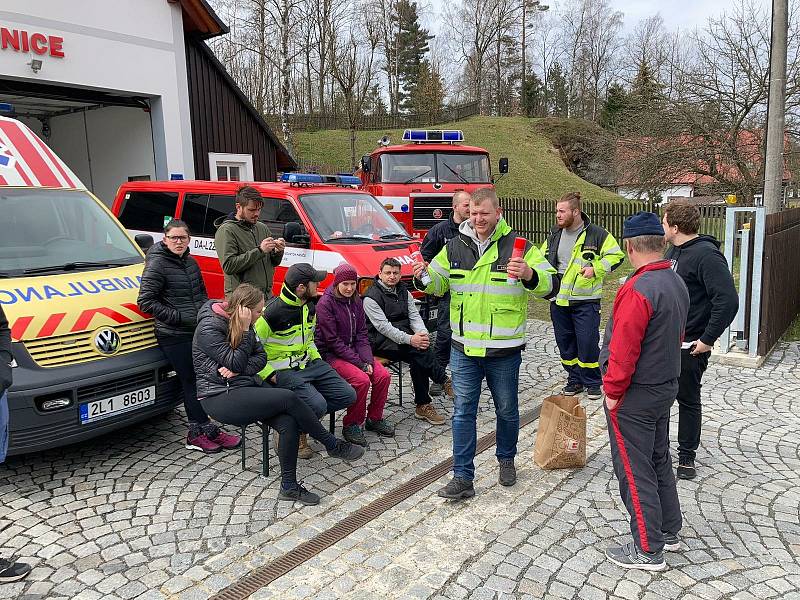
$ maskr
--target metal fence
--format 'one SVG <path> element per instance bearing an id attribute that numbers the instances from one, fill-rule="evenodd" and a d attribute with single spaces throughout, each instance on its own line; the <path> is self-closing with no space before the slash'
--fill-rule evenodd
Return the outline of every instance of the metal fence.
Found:
<path id="1" fill-rule="evenodd" d="M 535 243 L 543 242 L 555 223 L 555 200 L 515 197 L 501 198 L 505 218 L 515 230 Z M 662 216 L 664 209 L 654 208 L 645 201 L 602 201 L 584 200 L 583 210 L 591 221 L 611 232 L 619 240 L 622 234 L 622 226 L 625 218 L 640 211 L 652 210 Z M 724 238 L 726 205 L 714 205 L 698 205 L 701 215 L 701 233 L 711 235 L 720 240 Z"/>
<path id="2" fill-rule="evenodd" d="M 384 130 L 427 127 L 442 123 L 457 121 L 479 114 L 480 108 L 478 101 L 464 104 L 445 107 L 438 112 L 390 115 L 363 115 L 358 118 L 357 130 Z M 297 114 L 289 115 L 289 125 L 292 132 L 328 130 L 349 129 L 349 121 L 346 114 Z M 266 115 L 266 120 L 274 131 L 281 131 L 281 115 Z"/>

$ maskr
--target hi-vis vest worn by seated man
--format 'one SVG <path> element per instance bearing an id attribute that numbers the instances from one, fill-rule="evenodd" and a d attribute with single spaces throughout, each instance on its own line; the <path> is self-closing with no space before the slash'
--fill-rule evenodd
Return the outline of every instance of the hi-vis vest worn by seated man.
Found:
<path id="1" fill-rule="evenodd" d="M 433 280 L 424 292 L 441 296 L 449 289 L 451 293 L 450 316 L 453 346 L 468 356 L 491 357 L 507 355 L 524 348 L 529 294 L 550 299 L 557 291 L 556 271 L 543 257 L 538 248 L 527 242 L 524 259 L 534 272 L 533 280 L 525 285 L 520 281 L 510 286 L 507 281 L 507 264 L 512 255 L 516 235 L 502 217 L 498 222 L 488 247 L 481 256 L 474 240 L 462 230 L 457 237 L 451 239 L 429 264 L 428 272 Z"/>
<path id="2" fill-rule="evenodd" d="M 560 289 L 555 299 L 556 305 L 563 306 L 588 301 L 598 302 L 602 297 L 603 279 L 624 261 L 624 254 L 614 237 L 603 228 L 590 223 L 586 215 L 582 213 L 584 227 L 577 237 L 569 263 L 561 278 Z M 558 265 L 557 253 L 562 231 L 559 227 L 554 227 L 540 250 L 552 265 Z M 581 271 L 586 267 L 593 267 L 595 277 L 588 279 L 582 276 Z"/>
<path id="3" fill-rule="evenodd" d="M 280 295 L 269 300 L 261 317 L 256 321 L 254 328 L 257 336 L 264 347 L 268 360 L 266 367 L 258 375 L 266 381 L 275 371 L 290 369 L 303 369 L 311 361 L 321 357 L 314 342 L 316 319 L 315 305 L 309 302 L 302 304 L 293 293 L 284 285 L 281 290 Z"/>

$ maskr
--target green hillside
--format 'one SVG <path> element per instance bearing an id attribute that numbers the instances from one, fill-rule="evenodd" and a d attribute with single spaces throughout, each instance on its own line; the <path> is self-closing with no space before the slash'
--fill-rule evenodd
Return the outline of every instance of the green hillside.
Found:
<path id="1" fill-rule="evenodd" d="M 555 198 L 568 191 L 579 190 L 586 199 L 601 200 L 620 200 L 620 197 L 588 182 L 569 172 L 548 140 L 532 130 L 535 120 L 522 117 L 475 117 L 454 123 L 444 124 L 442 128 L 462 129 L 466 144 L 486 148 L 490 153 L 493 171 L 496 172 L 498 159 L 504 156 L 509 157 L 509 173 L 496 185 L 500 196 L 521 196 L 543 198 Z M 346 129 L 296 134 L 296 153 L 301 159 L 301 167 L 312 165 L 324 170 L 340 170 L 349 167 L 349 133 Z M 394 144 L 401 142 L 402 130 L 357 132 L 357 157 L 367 153 L 376 147 L 377 140 L 386 132 Z"/>

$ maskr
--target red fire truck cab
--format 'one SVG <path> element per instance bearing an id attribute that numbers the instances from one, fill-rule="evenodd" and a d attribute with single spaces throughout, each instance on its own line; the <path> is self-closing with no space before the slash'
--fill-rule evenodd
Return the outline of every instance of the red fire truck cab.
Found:
<path id="1" fill-rule="evenodd" d="M 493 187 L 496 178 L 492 175 L 488 151 L 483 148 L 463 145 L 463 133 L 458 130 L 405 130 L 402 145 L 390 145 L 389 137 L 385 136 L 379 141 L 379 146 L 370 154 L 362 157 L 359 175 L 363 183 L 363 189 L 373 194 L 414 237 L 423 237 L 426 231 L 439 222 L 448 218 L 452 211 L 452 198 L 455 192 L 463 190 L 470 192 L 482 187 Z M 508 158 L 500 158 L 498 173 L 503 174 L 508 173 Z"/>

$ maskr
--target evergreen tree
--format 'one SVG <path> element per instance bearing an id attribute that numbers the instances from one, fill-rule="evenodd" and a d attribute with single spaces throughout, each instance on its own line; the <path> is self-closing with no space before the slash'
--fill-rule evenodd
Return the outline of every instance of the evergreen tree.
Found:
<path id="1" fill-rule="evenodd" d="M 543 83 L 536 73 L 531 73 L 522 84 L 521 93 L 521 102 L 524 115 L 528 117 L 536 117 L 545 116 L 546 112 L 545 99 L 545 91 Z"/>
<path id="2" fill-rule="evenodd" d="M 609 86 L 607 96 L 601 109 L 600 122 L 601 127 L 613 131 L 618 131 L 622 123 L 628 103 L 628 95 L 623 86 L 617 83 L 614 83 Z"/>
<path id="3" fill-rule="evenodd" d="M 660 107 L 663 100 L 663 90 L 652 69 L 646 61 L 642 61 L 638 67 L 637 74 L 633 82 L 630 95 L 631 104 L 638 110 L 642 110 L 655 109 Z"/>
<path id="4" fill-rule="evenodd" d="M 434 36 L 430 35 L 428 30 L 421 27 L 416 3 L 409 0 L 399 0 L 396 7 L 399 32 L 397 36 L 398 69 L 401 88 L 399 95 L 399 102 L 401 110 L 411 110 L 413 106 L 413 98 L 420 74 L 427 69 L 430 73 L 430 66 L 426 57 L 429 51 L 428 43 Z"/>
<path id="5" fill-rule="evenodd" d="M 431 67 L 427 61 L 423 61 L 418 74 L 417 82 L 410 100 L 411 109 L 416 113 L 424 116 L 429 124 L 440 122 L 443 103 L 445 95 L 444 86 L 441 75 L 435 67 Z"/>
<path id="6" fill-rule="evenodd" d="M 565 118 L 568 116 L 569 102 L 569 94 L 566 74 L 560 63 L 556 62 L 551 65 L 548 74 L 548 111 L 550 115 Z"/>

